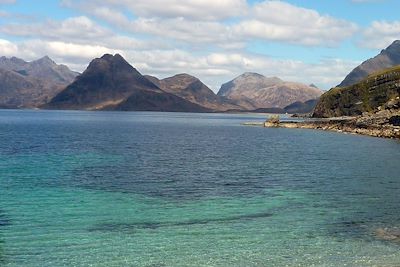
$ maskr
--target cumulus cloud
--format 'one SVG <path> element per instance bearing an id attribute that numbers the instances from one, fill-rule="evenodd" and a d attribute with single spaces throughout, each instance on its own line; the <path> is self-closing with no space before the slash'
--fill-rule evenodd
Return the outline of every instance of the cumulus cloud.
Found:
<path id="1" fill-rule="evenodd" d="M 395 21 L 391 22 L 385 21 L 373 21 L 369 27 L 363 32 L 363 39 L 358 43 L 362 47 L 373 49 L 381 49 L 385 48 L 390 45 L 394 41 L 400 39 L 400 21 Z"/>
<path id="2" fill-rule="evenodd" d="M 303 8 L 281 1 L 272 1 L 268 0 L 251 5 L 243 0 L 202 1 L 196 0 L 185 1 L 169 0 L 146 1 L 142 0 L 132 1 L 123 1 L 107 0 L 103 1 L 89 0 L 76 2 L 72 0 L 64 0 L 64 6 L 81 10 L 118 27 L 123 30 L 135 33 L 144 33 L 164 37 L 186 43 L 193 44 L 200 42 L 209 43 L 214 43 L 220 46 L 229 47 L 228 44 L 233 44 L 233 47 L 239 47 L 243 42 L 253 39 L 268 41 L 275 41 L 294 44 L 312 46 L 334 46 L 353 35 L 357 29 L 356 25 L 348 21 L 321 14 L 314 10 Z M 228 17 L 234 18 L 233 22 L 227 23 L 223 20 Z"/>
<path id="3" fill-rule="evenodd" d="M 37 39 L 66 42 L 72 42 L 82 44 L 89 44 L 99 46 L 104 46 L 116 49 L 141 49 L 153 46 L 164 47 L 166 45 L 155 41 L 145 41 L 123 35 L 117 35 L 110 29 L 102 27 L 87 17 L 85 16 L 67 18 L 62 21 L 48 20 L 42 23 L 28 24 L 7 24 L 0 26 L 0 33 L 15 36 L 32 38 Z"/>
<path id="4" fill-rule="evenodd" d="M 88 18 L 84 16 L 78 17 L 72 17 L 60 22 L 58 21 L 50 20 L 45 23 L 35 24 L 11 24 L 0 26 L 0 31 L 3 33 L 16 36 L 32 36 L 34 37 L 39 36 L 47 38 L 52 38 L 56 39 L 61 38 L 70 38 L 74 39 L 78 38 L 87 40 L 88 39 L 101 38 L 111 34 L 111 32 L 99 26 L 94 23 Z"/>
<path id="5" fill-rule="evenodd" d="M 317 11 L 309 9 L 298 7 L 282 1 L 265 1 L 254 5 L 251 11 L 251 18 L 243 20 L 239 24 L 234 26 L 234 30 L 235 34 L 260 39 L 278 41 L 296 44 L 309 45 L 313 46 L 320 45 L 336 45 L 345 39 L 353 35 L 358 27 L 353 23 L 325 15 L 320 15 Z"/>

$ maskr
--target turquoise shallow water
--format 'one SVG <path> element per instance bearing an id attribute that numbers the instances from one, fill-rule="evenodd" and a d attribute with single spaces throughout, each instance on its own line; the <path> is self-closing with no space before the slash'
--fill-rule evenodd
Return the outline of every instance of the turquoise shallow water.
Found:
<path id="1" fill-rule="evenodd" d="M 257 115 L 198 114 L 130 112 L 76 112 L 0 110 L 0 266 L 297 266 L 400 266 L 400 243 L 380 239 L 376 229 L 400 227 L 400 176 L 399 171 L 400 145 L 398 141 L 301 129 L 269 129 L 241 126 L 242 122 L 264 119 Z"/>

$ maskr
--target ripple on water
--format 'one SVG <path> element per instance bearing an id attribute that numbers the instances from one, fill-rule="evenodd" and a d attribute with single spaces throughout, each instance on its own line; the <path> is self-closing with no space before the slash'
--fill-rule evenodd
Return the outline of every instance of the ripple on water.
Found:
<path id="1" fill-rule="evenodd" d="M 4 247 L 4 242 L 1 237 L 1 228 L 7 226 L 11 224 L 11 222 L 9 218 L 4 214 L 2 210 L 0 210 L 0 263 L 4 263 L 5 259 L 4 250 L 3 245 Z"/>
<path id="2" fill-rule="evenodd" d="M 192 220 L 177 222 L 152 222 L 130 223 L 114 223 L 98 224 L 88 230 L 91 231 L 107 231 L 128 232 L 132 232 L 136 229 L 153 229 L 173 227 L 192 226 L 208 224 L 215 223 L 226 223 L 245 220 L 254 220 L 262 218 L 267 218 L 273 216 L 273 214 L 266 212 L 259 212 L 261 213 L 246 214 L 235 216 L 220 218 L 213 218 Z"/>

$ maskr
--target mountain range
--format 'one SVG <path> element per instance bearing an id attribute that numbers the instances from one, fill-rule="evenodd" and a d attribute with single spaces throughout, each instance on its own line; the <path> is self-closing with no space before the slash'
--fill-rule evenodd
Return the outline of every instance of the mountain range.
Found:
<path id="1" fill-rule="evenodd" d="M 42 107 L 50 109 L 74 109 L 97 110 L 126 110 L 161 111 L 206 112 L 237 111 L 272 107 L 282 112 L 287 103 L 304 101 L 317 97 L 322 93 L 319 89 L 295 83 L 284 82 L 277 78 L 270 84 L 270 88 L 251 86 L 252 76 L 256 75 L 269 79 L 258 74 L 242 75 L 242 87 L 249 81 L 247 98 L 237 98 L 216 94 L 196 77 L 184 73 L 163 79 L 147 75 L 143 75 L 126 61 L 121 55 L 111 55 L 107 54 L 99 58 L 94 59 L 83 73 L 72 83 Z M 280 106 L 268 105 L 267 101 L 262 102 L 258 100 L 259 95 L 251 91 L 270 90 L 274 91 L 270 95 L 282 100 Z M 279 90 L 275 90 L 275 84 L 281 84 L 283 96 L 279 96 Z M 307 94 L 303 88 L 311 90 L 315 94 Z M 292 96 L 287 92 L 292 89 Z"/>
<path id="2" fill-rule="evenodd" d="M 317 100 L 323 92 L 312 84 L 306 85 L 299 83 L 284 81 L 277 77 L 268 77 L 255 73 L 247 72 L 222 85 L 217 95 L 196 77 L 184 73 L 163 79 L 147 75 L 143 75 L 126 61 L 121 55 L 112 55 L 106 54 L 91 61 L 86 70 L 81 74 L 71 71 L 66 66 L 57 64 L 47 56 L 31 62 L 27 62 L 16 57 L 8 58 L 0 57 L 0 108 L 32 108 L 102 110 L 135 110 L 158 111 L 213 112 L 235 111 L 278 112 L 300 113 L 309 112 L 317 105 L 315 114 L 319 116 L 328 116 L 342 114 L 357 114 L 369 109 L 354 108 L 354 103 L 366 102 L 359 96 L 384 98 L 383 92 L 385 87 L 378 83 L 370 88 L 371 94 L 361 93 L 363 86 L 371 86 L 371 79 L 382 79 L 373 72 L 400 64 L 400 41 L 395 41 L 375 57 L 364 62 L 353 70 L 343 81 L 338 88 L 332 89 L 321 97 L 317 104 Z M 380 93 L 371 92 L 379 87 Z M 337 108 L 347 102 L 347 107 Z M 346 94 L 349 99 L 343 99 Z"/>
<path id="3" fill-rule="evenodd" d="M 47 56 L 31 62 L 27 62 L 21 59 L 14 57 L 10 58 L 4 57 L 0 57 L 0 107 L 5 108 L 31 108 L 40 106 L 47 102 L 74 80 L 78 73 L 72 71 L 66 66 L 57 64 Z"/>
<path id="4" fill-rule="evenodd" d="M 53 98 L 50 102 L 42 107 L 52 109 L 73 109 L 96 110 L 132 110 L 155 111 L 171 111 L 204 112 L 211 111 L 206 108 L 186 100 L 173 94 L 163 91 L 156 85 L 146 78 L 127 62 L 123 57 L 118 54 L 114 55 L 106 54 L 99 58 L 97 58 L 92 61 L 84 72 L 71 84 Z"/>

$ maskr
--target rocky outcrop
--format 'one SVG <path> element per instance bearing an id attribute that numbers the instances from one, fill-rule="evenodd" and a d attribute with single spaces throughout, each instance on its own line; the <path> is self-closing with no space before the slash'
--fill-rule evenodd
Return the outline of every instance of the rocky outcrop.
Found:
<path id="1" fill-rule="evenodd" d="M 268 127 L 297 128 L 304 129 L 312 129 L 348 133 L 366 135 L 377 137 L 392 138 L 400 139 L 400 127 L 397 123 L 397 119 L 400 115 L 400 111 L 390 111 L 386 110 L 377 113 L 354 117 L 343 117 L 315 120 L 293 121 L 287 121 L 276 123 L 273 125 L 267 124 L 263 126 Z"/>
<path id="2" fill-rule="evenodd" d="M 369 75 L 378 71 L 398 65 L 400 65 L 400 40 L 398 40 L 393 42 L 390 46 L 385 49 L 381 51 L 381 53 L 373 58 L 367 60 L 350 72 L 345 78 L 337 87 L 344 87 L 352 85 L 358 83 Z"/>
<path id="3" fill-rule="evenodd" d="M 369 76 L 360 82 L 354 85 L 342 88 L 337 87 L 332 89 L 321 96 L 314 110 L 313 117 L 317 117 L 321 118 L 326 117 L 353 116 L 360 115 L 366 112 L 375 112 L 383 109 L 388 106 L 392 105 L 400 95 L 400 66 L 388 69 L 387 69 Z"/>
<path id="4" fill-rule="evenodd" d="M 287 82 L 275 77 L 268 78 L 262 75 L 255 73 L 245 73 L 231 81 L 222 85 L 218 93 L 219 96 L 223 96 L 236 102 L 247 109 L 252 110 L 260 108 L 283 108 L 297 101 L 303 102 L 317 98 L 322 94 L 322 91 L 315 87 L 293 82 Z"/>
<path id="5" fill-rule="evenodd" d="M 387 227 L 383 228 L 377 228 L 374 233 L 377 238 L 382 240 L 396 242 L 396 243 L 400 243 L 400 228 L 396 227 Z"/>
<path id="6" fill-rule="evenodd" d="M 58 65 L 47 56 L 31 62 L 27 62 L 21 59 L 14 57 L 10 58 L 0 57 L 0 107 L 7 108 L 30 108 L 37 107 L 47 102 L 74 80 L 78 73 L 72 71 L 63 65 Z"/>

